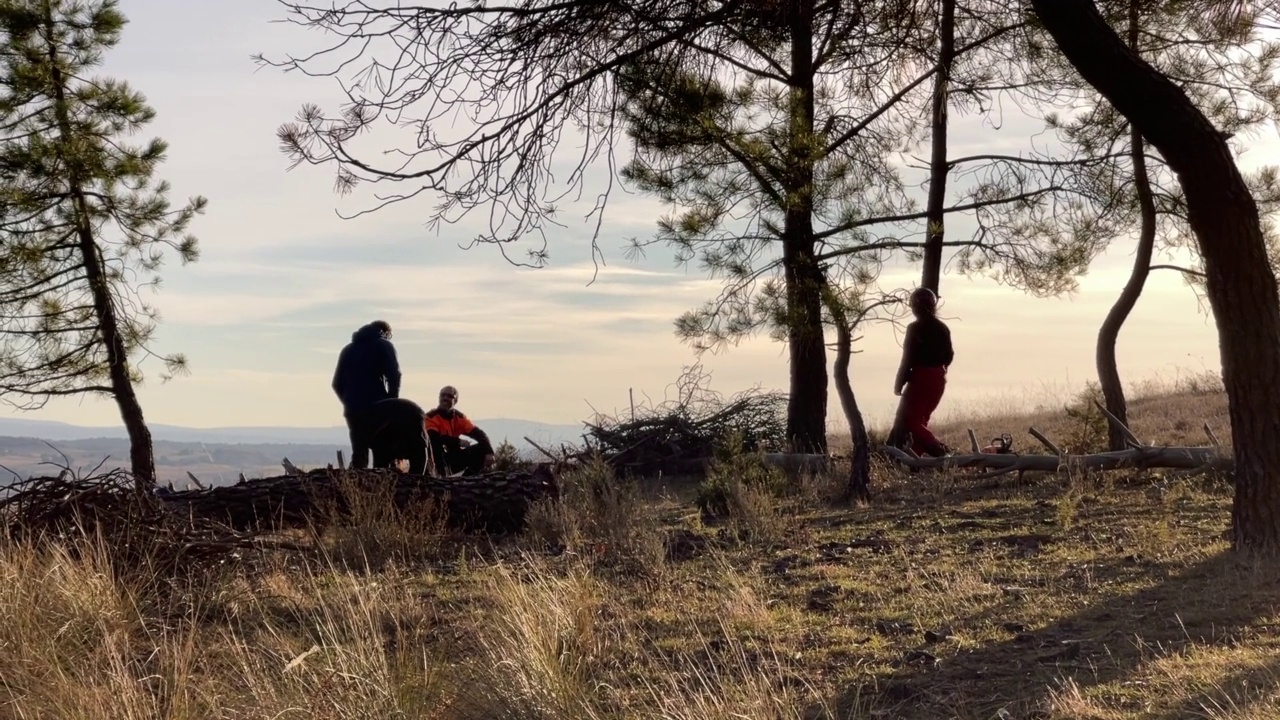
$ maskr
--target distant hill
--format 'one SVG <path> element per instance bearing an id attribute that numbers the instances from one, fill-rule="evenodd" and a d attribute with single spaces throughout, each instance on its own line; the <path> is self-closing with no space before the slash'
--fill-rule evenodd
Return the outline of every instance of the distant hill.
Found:
<path id="1" fill-rule="evenodd" d="M 183 487 L 189 480 L 188 471 L 206 484 L 234 483 L 242 472 L 247 477 L 260 477 L 282 473 L 281 460 L 286 457 L 298 467 L 309 468 L 335 463 L 338 449 L 349 459 L 350 453 L 346 427 L 241 427 L 195 428 L 159 424 L 151 425 L 159 479 Z M 101 471 L 128 465 L 127 434 L 123 426 L 89 427 L 53 421 L 0 417 L 0 479 L 56 474 L 64 464 L 78 472 L 85 473 L 101 465 Z M 543 446 L 581 442 L 582 426 L 549 424 L 523 420 L 500 418 L 475 421 L 497 444 L 506 439 L 529 457 L 537 452 L 522 439 L 526 436 Z"/>

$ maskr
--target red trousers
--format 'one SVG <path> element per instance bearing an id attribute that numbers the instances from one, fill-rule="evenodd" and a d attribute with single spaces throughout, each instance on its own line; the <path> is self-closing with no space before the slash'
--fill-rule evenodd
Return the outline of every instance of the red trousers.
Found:
<path id="1" fill-rule="evenodd" d="M 910 434 L 912 441 L 912 450 L 919 456 L 939 456 L 945 454 L 946 448 L 929 430 L 928 425 L 932 414 L 939 404 L 945 391 L 946 381 L 946 368 L 940 366 L 912 368 L 909 380 L 903 394 L 902 405 L 902 418 L 904 429 Z"/>

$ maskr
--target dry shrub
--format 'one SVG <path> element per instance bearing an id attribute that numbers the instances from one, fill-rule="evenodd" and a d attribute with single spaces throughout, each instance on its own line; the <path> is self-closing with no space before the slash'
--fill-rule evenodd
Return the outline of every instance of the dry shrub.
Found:
<path id="1" fill-rule="evenodd" d="M 1086 454 L 1106 451 L 1108 446 L 1108 437 L 1109 427 L 1107 418 L 1095 404 L 1103 400 L 1100 387 L 1096 382 L 1090 381 L 1083 390 L 1076 395 L 1072 403 L 1064 406 L 1064 411 L 1070 422 L 1068 434 L 1062 447 L 1065 452 L 1072 454 Z"/>
<path id="2" fill-rule="evenodd" d="M 612 467 L 597 456 L 561 476 L 561 495 L 558 502 L 542 501 L 530 507 L 526 537 L 536 544 L 590 558 L 598 565 L 619 568 L 650 577 L 660 576 L 665 568 L 665 545 L 652 506 L 644 500 L 634 482 L 616 477 Z"/>
<path id="3" fill-rule="evenodd" d="M 729 538 L 764 545 L 771 545 L 781 540 L 786 530 L 786 524 L 780 513 L 777 498 L 794 490 L 781 470 L 766 464 L 760 454 L 722 450 L 717 456 L 705 479 L 699 488 L 696 501 L 705 524 L 727 526 Z"/>
<path id="4" fill-rule="evenodd" d="M 351 569 L 376 572 L 391 565 L 412 565 L 435 560 L 445 551 L 445 541 L 449 536 L 447 507 L 442 499 L 424 495 L 419 499 L 401 504 L 396 501 L 396 490 L 392 485 L 360 482 L 348 475 L 341 475 L 336 481 L 343 504 L 341 508 L 333 501 L 322 503 L 313 527 L 313 537 L 335 564 Z"/>

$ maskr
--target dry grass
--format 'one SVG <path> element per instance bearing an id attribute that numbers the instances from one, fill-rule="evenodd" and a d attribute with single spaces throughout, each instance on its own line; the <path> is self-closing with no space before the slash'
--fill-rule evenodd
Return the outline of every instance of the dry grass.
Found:
<path id="1" fill-rule="evenodd" d="M 829 479 L 810 479 L 802 489 L 777 486 L 741 457 L 718 478 L 728 493 L 728 517 L 704 517 L 696 502 L 701 489 L 680 479 L 617 484 L 599 466 L 567 479 L 563 504 L 538 508 L 528 533 L 502 541 L 452 535 L 441 528 L 431 510 L 395 514 L 371 494 L 352 528 L 331 528 L 297 539 L 311 550 L 245 558 L 241 568 L 156 600 L 144 584 L 132 588 L 112 579 L 106 553 L 0 546 L 0 718 L 495 718 L 499 720 L 967 718 L 1266 718 L 1280 716 L 1280 570 L 1237 563 L 1222 540 L 1232 495 L 1223 481 L 1115 473 L 1104 484 L 1095 478 L 1041 476 L 1022 480 L 899 474 L 877 466 L 874 504 L 851 508 L 827 504 Z M 1133 401 L 1133 425 L 1146 439 L 1194 443 L 1205 419 L 1227 440 L 1221 396 L 1183 390 Z M 1063 439 L 1089 421 L 1047 411 L 1038 417 L 989 418 L 955 423 L 987 434 L 1032 424 Z"/>

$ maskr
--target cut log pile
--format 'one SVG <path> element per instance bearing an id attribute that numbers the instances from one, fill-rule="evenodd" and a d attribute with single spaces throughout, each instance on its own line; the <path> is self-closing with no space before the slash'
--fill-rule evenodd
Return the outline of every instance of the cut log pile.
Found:
<path id="1" fill-rule="evenodd" d="M 989 471 L 979 477 L 986 478 L 1012 473 L 1099 470 L 1166 468 L 1179 470 L 1184 476 L 1213 471 L 1230 471 L 1233 466 L 1232 456 L 1221 448 L 1217 438 L 1206 423 L 1205 430 L 1212 445 L 1187 447 L 1151 445 L 1143 442 L 1126 426 L 1100 404 L 1094 402 L 1110 423 L 1121 431 L 1128 446 L 1125 450 L 1087 454 L 1066 454 L 1050 439 L 1033 426 L 1027 431 L 1048 450 L 1050 454 L 981 453 L 975 434 L 970 430 L 971 453 L 953 455 L 941 458 L 919 457 L 907 451 L 889 445 L 881 448 L 883 454 L 903 465 L 919 469 L 984 469 Z"/>

